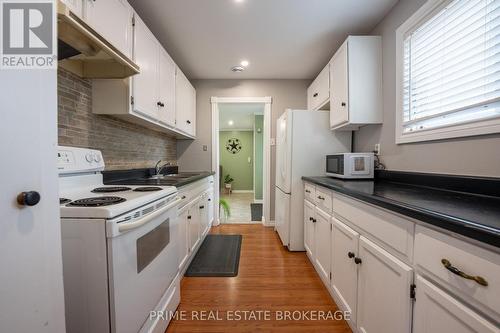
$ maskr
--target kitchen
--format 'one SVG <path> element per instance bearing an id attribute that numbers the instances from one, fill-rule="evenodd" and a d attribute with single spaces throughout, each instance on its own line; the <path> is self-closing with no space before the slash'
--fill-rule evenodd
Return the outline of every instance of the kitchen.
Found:
<path id="1" fill-rule="evenodd" d="M 0 332 L 89 332 L 298 331 L 365 332 L 499 332 L 500 237 L 499 212 L 500 142 L 498 67 L 500 40 L 498 32 L 500 0 L 463 0 L 291 1 L 228 0 L 200 1 L 43 0 L 37 1 L 0 1 L 3 32 L 0 75 L 2 118 L 0 123 L 3 184 L 1 242 Z M 263 104 L 264 178 L 262 224 L 223 224 L 217 132 L 219 108 L 223 103 Z M 39 62 L 23 61 L 34 56 Z"/>

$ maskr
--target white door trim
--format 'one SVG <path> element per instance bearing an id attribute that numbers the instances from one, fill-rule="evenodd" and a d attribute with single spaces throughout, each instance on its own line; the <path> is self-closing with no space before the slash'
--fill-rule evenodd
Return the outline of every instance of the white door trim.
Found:
<path id="1" fill-rule="evenodd" d="M 271 131 L 271 111 L 272 97 L 211 97 L 212 113 L 212 170 L 215 174 L 215 181 L 214 198 L 215 202 L 214 225 L 220 225 L 220 219 L 218 205 L 220 194 L 220 188 L 219 161 L 220 157 L 218 146 L 219 148 L 219 104 L 230 103 L 255 103 L 264 104 L 264 140 L 263 144 L 264 148 L 263 163 L 263 221 L 270 221 L 270 153 Z"/>

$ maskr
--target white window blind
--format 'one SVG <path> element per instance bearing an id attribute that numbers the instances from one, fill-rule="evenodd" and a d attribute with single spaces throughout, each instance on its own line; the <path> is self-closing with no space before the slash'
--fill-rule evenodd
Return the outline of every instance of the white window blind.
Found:
<path id="1" fill-rule="evenodd" d="M 456 0 L 449 3 L 416 29 L 404 36 L 403 83 L 403 134 L 500 117 L 500 0 Z"/>

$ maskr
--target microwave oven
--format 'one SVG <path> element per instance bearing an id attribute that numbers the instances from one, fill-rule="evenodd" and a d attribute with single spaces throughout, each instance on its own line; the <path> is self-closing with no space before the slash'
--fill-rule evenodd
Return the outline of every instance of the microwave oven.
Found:
<path id="1" fill-rule="evenodd" d="M 374 179 L 374 153 L 339 153 L 339 154 L 326 155 L 326 175 L 328 176 L 345 179 Z"/>

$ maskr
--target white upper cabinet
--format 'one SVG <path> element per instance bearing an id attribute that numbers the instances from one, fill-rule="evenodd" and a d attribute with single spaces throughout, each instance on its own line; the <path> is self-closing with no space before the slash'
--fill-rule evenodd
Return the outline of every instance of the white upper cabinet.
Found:
<path id="1" fill-rule="evenodd" d="M 357 323 L 360 332 L 375 333 L 381 332 L 392 333 L 411 333 L 411 307 L 410 289 L 413 279 L 413 269 L 361 235 L 359 243 L 358 266 L 359 271 L 358 278 Z"/>
<path id="2" fill-rule="evenodd" d="M 330 80 L 329 65 L 327 65 L 320 73 L 316 79 L 312 82 L 307 91 L 307 96 L 308 110 L 318 110 L 323 108 L 329 102 L 330 92 Z"/>
<path id="3" fill-rule="evenodd" d="M 196 90 L 179 68 L 177 68 L 176 83 L 176 110 L 177 128 L 191 136 L 195 137 L 196 131 Z"/>
<path id="4" fill-rule="evenodd" d="M 127 0 L 83 0 L 83 4 L 84 18 L 87 23 L 102 36 L 106 39 L 116 48 L 130 59 L 132 54 L 132 26 L 133 10 Z M 77 0 L 66 0 L 72 2 L 77 2 Z"/>
<path id="5" fill-rule="evenodd" d="M 176 117 L 175 108 L 176 107 L 175 102 L 176 66 L 174 62 L 165 50 L 160 47 L 159 56 L 159 99 L 158 103 L 159 107 L 159 120 L 169 126 L 175 126 Z"/>
<path id="6" fill-rule="evenodd" d="M 355 130 L 364 125 L 382 123 L 382 63 L 381 36 L 350 36 L 338 50 L 333 57 L 330 63 L 330 127 L 335 130 Z"/>
<path id="7" fill-rule="evenodd" d="M 136 17 L 135 30 L 135 36 L 134 59 L 141 69 L 141 73 L 132 77 L 132 82 L 133 110 L 153 119 L 159 119 L 159 97 L 159 65 L 160 47 L 155 37 L 140 18 Z"/>

